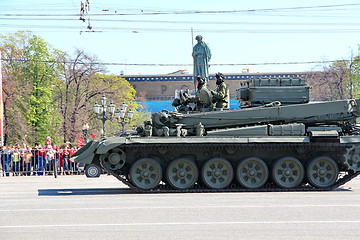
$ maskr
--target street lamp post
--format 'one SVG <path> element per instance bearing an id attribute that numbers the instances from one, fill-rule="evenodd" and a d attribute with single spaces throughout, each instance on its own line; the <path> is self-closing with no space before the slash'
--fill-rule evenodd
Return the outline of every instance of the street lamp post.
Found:
<path id="1" fill-rule="evenodd" d="M 104 95 L 100 100 L 101 101 L 101 105 L 95 103 L 94 108 L 94 113 L 96 114 L 97 118 L 101 120 L 102 122 L 102 139 L 105 139 L 106 137 L 106 133 L 105 124 L 107 120 L 111 120 L 113 118 L 115 111 L 116 105 L 112 103 L 110 105 L 106 106 L 107 99 Z M 107 112 L 108 110 L 108 115 L 106 114 Z"/>
<path id="2" fill-rule="evenodd" d="M 87 143 L 87 137 L 89 128 L 89 124 L 87 123 L 85 123 L 82 128 L 83 136 L 85 144 Z"/>
<path id="3" fill-rule="evenodd" d="M 120 111 L 115 112 L 115 115 L 121 125 L 121 130 L 120 135 L 125 132 L 125 126 L 127 122 L 125 121 L 126 117 L 128 119 L 128 123 L 130 123 L 130 122 L 133 117 L 134 113 L 130 108 L 127 112 L 127 107 L 126 103 L 123 103 Z"/>

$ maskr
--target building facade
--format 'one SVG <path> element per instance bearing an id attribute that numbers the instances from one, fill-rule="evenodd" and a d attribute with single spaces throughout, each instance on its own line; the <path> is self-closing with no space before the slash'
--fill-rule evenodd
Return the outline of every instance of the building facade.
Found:
<path id="1" fill-rule="evenodd" d="M 175 90 L 184 90 L 186 89 L 195 90 L 195 85 L 193 81 L 193 76 L 189 74 L 171 74 L 167 75 L 122 75 L 121 77 L 127 79 L 137 92 L 137 96 L 140 101 L 156 101 L 173 100 L 174 98 Z M 272 78 L 283 77 L 294 78 L 305 77 L 307 73 L 305 72 L 290 72 L 288 73 L 246 73 L 224 74 L 225 78 L 225 82 L 229 85 L 231 99 L 234 99 L 236 95 L 236 90 L 240 88 L 240 83 L 245 80 L 249 80 L 255 78 Z M 216 85 L 214 80 L 215 74 L 209 76 L 208 88 L 215 89 Z"/>

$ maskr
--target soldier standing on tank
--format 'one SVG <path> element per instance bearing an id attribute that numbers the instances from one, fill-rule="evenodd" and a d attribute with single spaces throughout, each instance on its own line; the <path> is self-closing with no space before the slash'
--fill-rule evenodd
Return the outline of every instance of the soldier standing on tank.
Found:
<path id="1" fill-rule="evenodd" d="M 210 92 L 213 94 L 212 101 L 215 105 L 216 108 L 227 108 L 229 103 L 229 89 L 227 84 L 225 84 L 224 79 L 224 77 L 222 73 L 217 73 L 215 76 L 217 86 L 215 90 Z"/>

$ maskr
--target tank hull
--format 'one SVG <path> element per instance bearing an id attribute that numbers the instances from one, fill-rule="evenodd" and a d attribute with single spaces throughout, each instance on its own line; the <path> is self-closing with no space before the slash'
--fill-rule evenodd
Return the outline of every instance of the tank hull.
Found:
<path id="1" fill-rule="evenodd" d="M 321 138 L 316 139 L 305 136 L 290 136 L 280 137 L 193 137 L 181 138 L 171 137 L 167 138 L 161 137 L 142 138 L 138 137 L 120 137 L 112 138 L 99 142 L 93 141 L 78 155 L 73 156 L 76 162 L 91 163 L 100 166 L 124 183 L 139 192 L 199 192 L 230 191 L 291 191 L 330 190 L 337 187 L 358 175 L 358 172 L 349 170 L 345 160 L 347 149 L 360 144 L 360 137 Z M 181 174 L 177 175 L 181 168 L 181 164 L 194 168 L 186 172 L 181 184 Z M 140 175 L 149 173 L 157 175 L 160 179 L 153 180 Z M 324 169 L 329 168 L 326 173 L 320 174 L 320 170 L 315 170 L 325 164 Z M 142 163 L 144 169 L 133 167 Z M 216 170 L 224 172 L 218 176 Z M 151 172 L 151 167 L 159 169 Z M 81 155 L 89 156 L 81 159 Z M 285 174 L 289 169 L 290 175 Z M 153 166 L 152 162 L 159 164 Z M 134 177 L 141 180 L 135 181 Z M 332 169 L 332 163 L 336 164 Z M 146 181 L 151 182 L 148 186 Z M 300 164 L 296 168 L 296 163 Z M 172 166 L 177 164 L 177 168 Z"/>
<path id="2" fill-rule="evenodd" d="M 309 102 L 309 88 L 303 79 L 277 78 L 275 79 L 254 79 L 244 82 L 238 92 L 243 108 L 234 110 L 211 107 L 195 109 L 189 108 L 186 91 L 181 94 L 182 100 L 175 104 L 178 111 L 172 112 L 165 111 L 153 114 L 151 120 L 138 127 L 136 134 L 125 137 L 111 138 L 99 142 L 93 141 L 73 155 L 76 162 L 97 164 L 124 183 L 140 192 L 227 191 L 267 191 L 330 190 L 339 186 L 360 173 L 360 127 L 355 123 L 360 113 L 360 99 L 356 99 L 322 102 Z"/>

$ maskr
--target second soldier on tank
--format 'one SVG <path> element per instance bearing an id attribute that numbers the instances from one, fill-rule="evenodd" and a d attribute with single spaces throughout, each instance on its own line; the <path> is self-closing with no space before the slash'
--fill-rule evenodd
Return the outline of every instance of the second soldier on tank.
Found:
<path id="1" fill-rule="evenodd" d="M 210 92 L 213 94 L 212 101 L 214 103 L 216 108 L 228 108 L 229 100 L 229 89 L 227 84 L 225 84 L 224 79 L 224 77 L 222 73 L 217 73 L 215 76 L 217 86 L 215 90 Z"/>

